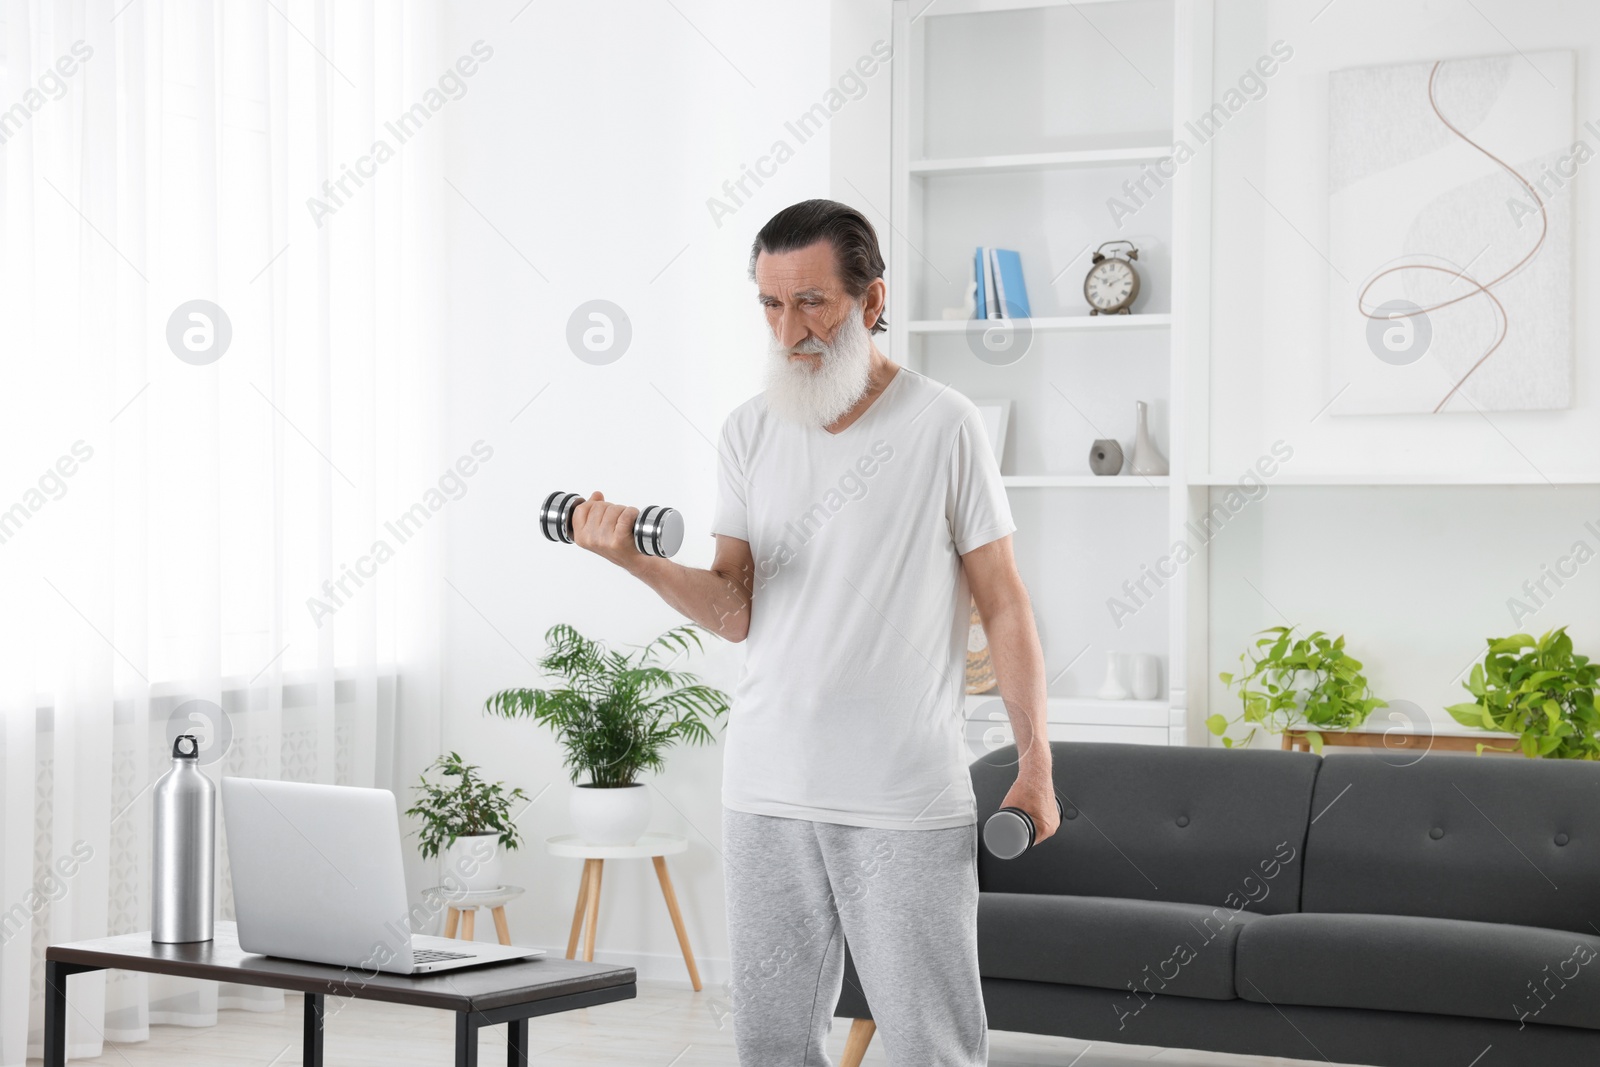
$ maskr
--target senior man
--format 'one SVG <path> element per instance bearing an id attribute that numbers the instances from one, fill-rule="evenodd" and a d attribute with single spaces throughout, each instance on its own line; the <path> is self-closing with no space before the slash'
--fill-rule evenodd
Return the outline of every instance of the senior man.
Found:
<path id="1" fill-rule="evenodd" d="M 965 395 L 884 357 L 871 336 L 886 329 L 884 263 L 871 223 L 847 205 L 817 198 L 786 207 L 765 224 L 753 242 L 749 271 L 771 330 L 764 391 L 730 412 L 721 429 L 715 561 L 705 570 L 636 552 L 630 534 L 637 511 L 593 496 L 574 511 L 574 540 L 638 576 L 685 616 L 748 649 L 730 710 L 721 798 L 735 1042 L 742 1067 L 830 1067 L 825 1045 L 841 986 L 847 940 L 890 1062 L 898 1067 L 979 1067 L 988 1061 L 988 1039 L 976 950 L 978 831 L 962 711 L 970 593 L 979 610 L 1019 749 L 1018 776 L 1002 803 L 1028 811 L 1045 840 L 1059 827 L 1044 719 L 1046 678 L 1028 596 L 1014 564 L 1010 507 L 978 411 Z"/>

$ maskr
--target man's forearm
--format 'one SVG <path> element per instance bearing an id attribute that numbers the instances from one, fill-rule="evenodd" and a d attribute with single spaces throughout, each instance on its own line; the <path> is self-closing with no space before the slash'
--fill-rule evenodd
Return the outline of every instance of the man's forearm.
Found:
<path id="1" fill-rule="evenodd" d="M 1024 599 L 1012 603 L 994 619 L 984 621 L 991 658 L 1019 752 L 1019 768 L 1024 771 L 1049 768 L 1051 763 L 1046 714 L 1046 680 L 1042 653 L 1028 602 Z"/>
<path id="2" fill-rule="evenodd" d="M 663 557 L 637 554 L 622 564 L 625 569 L 655 590 L 667 604 L 699 625 L 731 641 L 742 641 L 748 632 L 751 582 L 749 576 L 726 575 L 712 570 L 687 567 Z"/>

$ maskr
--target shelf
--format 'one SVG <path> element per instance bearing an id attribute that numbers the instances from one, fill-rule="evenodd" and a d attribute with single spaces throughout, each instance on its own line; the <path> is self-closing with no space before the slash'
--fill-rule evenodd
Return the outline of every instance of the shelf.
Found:
<path id="1" fill-rule="evenodd" d="M 1155 162 L 1168 158 L 1174 153 L 1171 145 L 1100 149 L 921 160 L 909 162 L 908 170 L 912 177 L 932 177 L 966 175 L 985 173 L 1025 172 L 1092 166 L 1124 165 Z"/>
<path id="2" fill-rule="evenodd" d="M 1323 733 L 1341 733 L 1379 735 L 1392 734 L 1406 736 L 1461 737 L 1478 738 L 1489 744 L 1502 744 L 1508 741 L 1520 742 L 1520 734 L 1483 730 L 1464 726 L 1452 720 L 1437 720 L 1430 717 L 1428 729 L 1419 731 L 1411 722 L 1387 723 L 1374 721 L 1385 713 L 1381 709 L 1376 709 L 1368 720 L 1358 727 L 1340 730 L 1324 730 Z M 1302 726 L 1295 729 L 1304 730 L 1310 728 Z"/>
<path id="3" fill-rule="evenodd" d="M 1134 330 L 1170 328 L 1173 317 L 1167 313 L 1136 313 L 1125 315 L 1092 316 L 1087 314 L 1068 316 L 986 320 L 973 319 L 951 320 L 912 320 L 906 326 L 911 334 L 962 334 L 973 324 L 980 322 L 997 324 L 1009 321 L 1018 324 L 1026 323 L 1035 332 L 1068 331 L 1113 332 Z"/>
<path id="4" fill-rule="evenodd" d="M 1167 727 L 1170 705 L 1165 700 L 1107 700 L 1083 697 L 1049 697 L 1047 701 L 1047 722 L 1072 724 L 1137 725 Z M 969 722 L 982 722 L 986 720 L 971 718 L 978 708 L 991 701 L 999 703 L 1000 697 L 997 690 L 989 693 L 965 695 L 964 709 Z M 991 720 L 1002 725 L 1009 725 L 1009 717 L 1001 706 L 996 708 L 1002 718 Z"/>
<path id="5" fill-rule="evenodd" d="M 1050 546 L 1058 504 L 1095 537 L 1106 573 L 1136 575 L 1155 546 L 1194 536 L 1186 527 L 1194 501 L 1212 494 L 1202 486 L 1194 494 L 1179 455 L 1169 476 L 1093 475 L 1082 451 L 1061 452 L 1054 395 L 1041 372 L 1074 369 L 1109 397 L 1163 397 L 1161 417 L 1171 441 L 1209 440 L 1210 332 L 1192 328 L 1211 300 L 1212 198 L 1207 174 L 1171 166 L 1179 158 L 1184 119 L 1214 105 L 1212 0 L 911 0 L 891 5 L 894 57 L 890 98 L 887 306 L 902 309 L 887 335 L 899 361 L 970 396 L 1041 402 L 1029 418 L 1012 417 L 1014 473 L 1000 476 L 1017 515 L 1018 538 Z M 1059 679 L 1044 709 L 1051 740 L 1164 744 L 1207 743 L 1202 721 L 1211 673 L 1204 624 L 1208 614 L 1204 568 L 1181 568 L 1115 639 L 1161 658 L 1159 700 L 1096 700 L 1102 670 L 1082 666 Z M 1078 291 L 1096 245 L 1113 234 L 1103 206 L 1125 181 L 1160 173 L 1159 195 L 1137 203 L 1148 297 L 1132 315 L 1093 315 Z M 1002 245 L 1017 250 L 1037 315 L 1014 319 L 943 318 L 943 308 L 963 300 L 975 245 Z M 1078 608 L 1096 595 L 1100 573 L 1057 567 L 1036 595 L 1042 634 L 1077 634 Z M 998 115 L 982 103 L 997 85 L 1006 97 L 1036 102 L 1078 98 L 1093 84 L 1124 98 L 1115 111 L 1063 112 L 1042 125 L 1029 108 Z M 975 753 L 1011 730 L 997 692 L 965 697 L 965 735 Z M 1134 523 L 1121 533 L 1092 520 L 1106 510 Z M 1012 340 L 1003 353 L 985 347 L 1004 333 Z M 1144 490 L 1137 494 L 1085 496 L 1088 490 Z"/>
<path id="6" fill-rule="evenodd" d="M 1107 489 L 1142 489 L 1167 487 L 1170 483 L 1170 476 L 1150 476 L 1128 475 L 1100 476 L 1092 475 L 1015 475 L 1003 476 L 1003 484 L 1008 488 L 1084 488 Z"/>
<path id="7" fill-rule="evenodd" d="M 1545 478 L 1535 475 L 1499 478 L 1464 475 L 1348 474 L 1307 474 L 1294 475 L 1277 474 L 1261 479 L 1270 486 L 1307 487 L 1416 487 L 1543 486 L 1551 485 L 1587 487 L 1600 486 L 1600 476 L 1560 475 Z M 1190 479 L 1190 484 L 1199 487 L 1240 487 L 1240 476 L 1203 475 Z"/>
<path id="8" fill-rule="evenodd" d="M 1127 2 L 1127 0 L 913 0 L 912 8 L 913 16 L 917 18 L 1066 6 L 1077 6 L 1087 3 L 1093 4 Z"/>

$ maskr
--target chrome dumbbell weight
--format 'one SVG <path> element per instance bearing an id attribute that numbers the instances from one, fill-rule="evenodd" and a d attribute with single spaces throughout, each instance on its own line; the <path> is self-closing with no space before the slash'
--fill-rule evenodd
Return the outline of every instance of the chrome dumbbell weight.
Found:
<path id="1" fill-rule="evenodd" d="M 651 504 L 641 511 L 633 526 L 633 540 L 640 553 L 669 558 L 676 553 L 683 541 L 684 529 L 682 516 L 673 508 Z M 578 505 L 585 502 L 585 496 L 556 490 L 545 498 L 540 514 L 540 526 L 547 539 L 570 544 L 574 542 L 571 516 Z"/>
<path id="2" fill-rule="evenodd" d="M 983 832 L 984 845 L 998 859 L 1015 859 L 1034 847 L 1037 830 L 1034 821 L 1028 813 L 1017 807 L 1002 807 L 986 820 Z M 1055 796 L 1059 820 L 1064 821 L 1064 810 L 1060 797 Z"/>

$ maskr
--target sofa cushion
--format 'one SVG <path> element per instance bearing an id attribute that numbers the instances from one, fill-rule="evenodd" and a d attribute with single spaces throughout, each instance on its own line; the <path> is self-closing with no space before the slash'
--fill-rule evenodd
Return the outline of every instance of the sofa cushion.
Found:
<path id="1" fill-rule="evenodd" d="M 1600 895 L 1600 765 L 1595 762 L 1491 756 L 1343 753 L 1326 757 L 1317 780 L 1305 853 L 1301 911 L 1425 916 L 1535 926 L 1593 935 L 1592 921 L 1600 921 L 1594 902 Z"/>
<path id="2" fill-rule="evenodd" d="M 1297 915 L 1261 916 L 1239 927 L 1236 950 L 1238 997 L 1260 1003 L 1388 1010 L 1600 1029 L 1600 936 L 1507 924 L 1408 916 L 1306 913 Z"/>
<path id="3" fill-rule="evenodd" d="M 1130 991 L 1129 998 L 1159 994 L 1221 1000 L 1235 999 L 1234 966 L 1235 941 L 1244 925 L 1264 918 L 1244 910 L 1177 903 L 1045 894 L 980 892 L 977 922 L 980 974 L 987 978 L 1002 978 Z"/>
<path id="4" fill-rule="evenodd" d="M 980 847 L 978 861 L 980 889 L 998 892 L 1038 893 L 1180 902 L 1269 913 L 1299 910 L 1301 862 L 1313 785 L 1321 760 L 1311 753 L 1089 742 L 1051 742 L 1054 782 L 1066 813 L 1057 833 L 1017 859 L 999 860 Z M 1017 776 L 1015 744 L 981 756 L 969 766 L 980 826 L 1000 805 Z"/>

